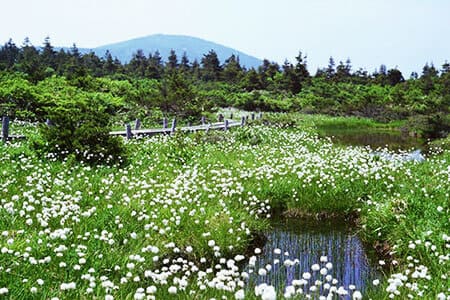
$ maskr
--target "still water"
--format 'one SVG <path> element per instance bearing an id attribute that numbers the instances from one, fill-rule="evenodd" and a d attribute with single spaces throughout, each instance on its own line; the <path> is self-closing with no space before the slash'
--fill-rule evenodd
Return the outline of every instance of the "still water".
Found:
<path id="1" fill-rule="evenodd" d="M 321 128 L 320 131 L 321 135 L 331 137 L 333 142 L 344 145 L 359 146 L 371 146 L 372 149 L 383 148 L 387 148 L 391 150 L 414 150 L 418 149 L 425 150 L 425 141 L 422 139 L 409 136 L 397 131 L 392 131 L 368 129 L 335 129 L 327 127 L 328 128 Z"/>
<path id="2" fill-rule="evenodd" d="M 350 285 L 354 285 L 359 291 L 364 291 L 368 285 L 378 274 L 371 265 L 362 242 L 358 237 L 353 226 L 342 221 L 331 220 L 327 221 L 309 220 L 294 218 L 287 218 L 277 217 L 272 221 L 270 230 L 265 233 L 267 241 L 253 268 L 253 276 L 250 276 L 250 285 L 256 285 L 266 283 L 271 285 L 278 289 L 291 285 L 293 281 L 301 279 L 304 272 L 310 272 L 312 276 L 304 287 L 306 293 L 315 280 L 320 279 L 325 283 L 324 276 L 320 275 L 320 271 L 312 271 L 311 266 L 318 263 L 321 268 L 325 268 L 326 262 L 320 262 L 322 256 L 327 256 L 327 261 L 332 263 L 332 268 L 326 272 L 338 281 L 337 286 L 342 286 L 347 289 Z M 257 275 L 259 268 L 266 268 L 267 264 L 271 266 L 265 276 Z M 283 264 L 287 260 L 297 262 L 291 266 Z"/>
<path id="3" fill-rule="evenodd" d="M 316 279 L 326 283 L 325 276 L 321 275 L 319 271 L 313 271 L 311 267 L 317 263 L 322 270 L 329 262 L 333 267 L 327 270 L 327 275 L 331 275 L 337 281 L 336 286 L 343 286 L 347 291 L 352 284 L 357 290 L 364 292 L 370 286 L 373 279 L 381 277 L 374 266 L 375 258 L 370 259 L 364 246 L 357 234 L 357 228 L 345 222 L 336 220 L 322 221 L 307 219 L 275 217 L 271 222 L 271 228 L 265 234 L 267 241 L 262 251 L 258 256 L 254 267 L 248 266 L 250 275 L 249 280 L 250 286 L 255 286 L 264 283 L 274 286 L 277 290 L 283 289 L 302 277 L 304 272 L 309 272 L 312 276 L 303 287 L 305 295 L 309 293 L 309 288 L 314 285 Z M 426 144 L 424 140 L 404 135 L 399 132 L 375 130 L 320 128 L 321 135 L 330 137 L 334 143 L 353 146 L 370 146 L 374 151 L 374 155 L 380 155 L 377 149 L 386 148 L 395 152 L 400 151 L 410 153 L 404 157 L 408 160 L 423 160 L 422 152 L 426 151 Z M 319 285 L 318 290 L 311 296 L 316 299 L 318 295 L 328 294 L 323 289 L 323 285 Z M 327 262 L 320 262 L 321 258 L 326 256 Z M 387 155 L 384 151 L 381 156 Z M 290 263 L 284 264 L 287 259 Z"/>

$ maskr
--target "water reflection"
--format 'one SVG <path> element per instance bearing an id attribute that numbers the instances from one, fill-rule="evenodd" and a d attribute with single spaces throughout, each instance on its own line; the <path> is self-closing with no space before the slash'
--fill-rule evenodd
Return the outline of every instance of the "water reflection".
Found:
<path id="1" fill-rule="evenodd" d="M 272 224 L 272 229 L 266 233 L 268 240 L 264 247 L 262 255 L 259 256 L 252 274 L 257 274 L 259 269 L 271 264 L 271 270 L 264 276 L 250 276 L 250 285 L 256 285 L 266 283 L 274 286 L 278 289 L 291 285 L 293 280 L 302 278 L 303 272 L 310 272 L 312 276 L 305 288 L 306 292 L 316 279 L 323 278 L 319 271 L 313 272 L 310 267 L 314 264 L 321 264 L 321 268 L 325 267 L 325 262 L 320 263 L 321 256 L 326 256 L 333 266 L 328 273 L 338 280 L 337 286 L 343 286 L 347 289 L 351 285 L 355 285 L 358 290 L 363 291 L 376 274 L 370 265 L 362 243 L 348 225 L 342 222 L 330 222 L 308 221 L 290 218 L 278 218 Z M 297 263 L 292 266 L 287 266 L 282 263 L 288 259 Z M 281 249 L 281 253 L 277 254 L 275 249 Z"/>
<path id="2" fill-rule="evenodd" d="M 322 135 L 331 137 L 334 142 L 345 145 L 360 146 L 371 146 L 373 149 L 386 147 L 391 150 L 396 150 L 425 149 L 425 140 L 408 136 L 395 131 L 386 131 L 363 129 L 344 129 L 322 128 L 320 130 Z"/>

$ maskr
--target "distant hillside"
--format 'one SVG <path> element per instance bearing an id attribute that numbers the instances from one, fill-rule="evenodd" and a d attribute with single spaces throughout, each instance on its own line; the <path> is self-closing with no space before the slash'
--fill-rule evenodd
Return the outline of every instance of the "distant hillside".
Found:
<path id="1" fill-rule="evenodd" d="M 216 52 L 219 58 L 222 63 L 233 54 L 239 56 L 240 64 L 248 68 L 252 67 L 256 68 L 261 65 L 262 61 L 255 57 L 246 54 L 237 50 L 215 43 L 198 38 L 188 36 L 176 35 L 170 35 L 158 34 L 102 46 L 92 49 L 100 57 L 104 56 L 106 49 L 110 51 L 113 57 L 117 57 L 122 63 L 128 62 L 132 56 L 138 49 L 142 49 L 146 55 L 154 52 L 158 50 L 163 59 L 166 60 L 171 49 L 175 50 L 179 60 L 185 51 L 191 63 L 196 59 L 200 62 L 202 57 L 212 49 Z M 91 51 L 89 49 L 80 49 L 81 52 Z"/>

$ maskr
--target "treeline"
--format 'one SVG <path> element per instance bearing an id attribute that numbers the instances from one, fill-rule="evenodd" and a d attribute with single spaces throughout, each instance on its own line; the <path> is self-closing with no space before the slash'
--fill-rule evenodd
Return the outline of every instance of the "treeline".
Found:
<path id="1" fill-rule="evenodd" d="M 145 115 L 155 111 L 186 116 L 197 116 L 215 107 L 232 106 L 250 110 L 289 111 L 301 111 L 309 113 L 324 113 L 336 115 L 357 115 L 376 118 L 382 120 L 400 119 L 420 115 L 428 116 L 437 114 L 447 116 L 450 109 L 450 64 L 446 61 L 440 69 L 431 64 L 425 64 L 420 74 L 412 73 L 407 80 L 399 69 L 388 69 L 383 65 L 372 74 L 362 69 L 353 71 L 350 60 L 337 63 L 330 57 L 327 67 L 318 69 L 313 75 L 308 69 L 307 58 L 300 52 L 293 63 L 286 61 L 281 65 L 265 59 L 257 69 L 247 69 L 240 64 L 239 57 L 232 55 L 222 64 L 213 49 L 205 54 L 201 60 L 190 61 L 186 53 L 180 55 L 172 51 L 167 59 L 163 59 L 157 51 L 147 55 L 139 49 L 128 63 L 122 63 L 107 51 L 103 57 L 99 57 L 93 52 L 82 54 L 75 45 L 67 50 L 55 50 L 47 37 L 42 47 L 35 47 L 26 39 L 20 48 L 10 40 L 0 48 L 0 100 L 3 113 L 28 115 L 42 118 L 48 101 L 40 99 L 46 97 L 45 91 L 61 84 L 58 91 L 72 88 L 83 94 L 101 94 L 118 105 L 117 111 L 131 115 Z"/>

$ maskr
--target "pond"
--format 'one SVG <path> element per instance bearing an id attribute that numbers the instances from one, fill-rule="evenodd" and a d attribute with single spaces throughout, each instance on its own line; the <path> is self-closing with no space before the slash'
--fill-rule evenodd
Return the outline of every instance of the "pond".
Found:
<path id="1" fill-rule="evenodd" d="M 353 225 L 340 220 L 323 220 L 275 217 L 271 221 L 271 228 L 265 234 L 267 241 L 262 249 L 262 253 L 256 256 L 256 261 L 250 262 L 248 267 L 250 287 L 257 287 L 264 283 L 273 286 L 277 290 L 284 290 L 289 286 L 294 285 L 297 293 L 300 289 L 303 294 L 308 294 L 314 299 L 321 295 L 328 296 L 329 288 L 328 284 L 337 288 L 342 287 L 350 294 L 341 297 L 350 300 L 351 288 L 364 293 L 371 286 L 372 280 L 383 277 L 377 270 L 374 262 L 378 262 L 377 258 L 369 256 L 366 248 L 357 234 L 357 228 Z M 353 146 L 369 146 L 374 150 L 373 154 L 382 156 L 389 159 L 390 152 L 378 152 L 378 148 L 386 148 L 394 152 L 408 153 L 403 159 L 423 161 L 422 151 L 426 151 L 426 144 L 424 140 L 404 135 L 400 132 L 375 129 L 353 129 L 331 128 L 320 128 L 320 134 L 331 138 L 334 143 Z M 302 282 L 305 277 L 305 271 L 307 280 Z"/>
<path id="2" fill-rule="evenodd" d="M 409 136 L 410 135 L 403 134 L 399 131 L 374 129 L 348 129 L 324 127 L 319 129 L 320 134 L 324 136 L 331 137 L 333 142 L 343 145 L 360 146 L 370 146 L 374 149 L 379 148 L 387 148 L 390 150 L 413 150 L 417 149 L 426 150 L 426 145 L 425 140 Z"/>
<path id="3" fill-rule="evenodd" d="M 321 280 L 316 293 L 327 294 L 323 289 L 325 283 L 332 284 L 333 280 L 337 280 L 336 287 L 343 286 L 348 291 L 352 284 L 359 291 L 365 291 L 369 283 L 379 275 L 375 269 L 370 263 L 363 244 L 357 235 L 354 226 L 343 221 L 332 220 L 324 221 L 276 217 L 271 222 L 271 229 L 265 233 L 267 241 L 253 268 L 249 267 L 249 272 L 253 272 L 253 276 L 250 276 L 250 286 L 255 286 L 264 283 L 274 286 L 277 290 L 296 283 L 293 280 L 303 279 L 303 272 L 310 272 L 311 278 L 301 286 L 305 293 L 309 293 L 310 287 L 315 285 L 315 280 Z M 311 267 L 317 263 L 315 272 Z M 266 275 L 263 269 L 267 270 L 267 265 L 269 270 Z M 327 280 L 325 275 L 331 275 Z"/>

